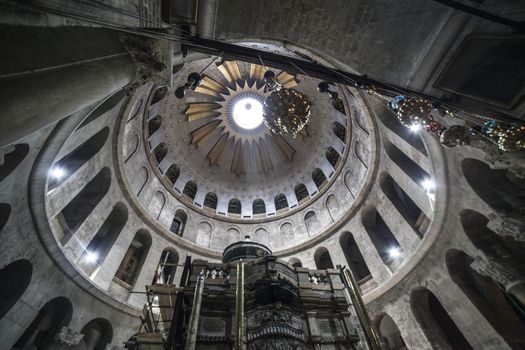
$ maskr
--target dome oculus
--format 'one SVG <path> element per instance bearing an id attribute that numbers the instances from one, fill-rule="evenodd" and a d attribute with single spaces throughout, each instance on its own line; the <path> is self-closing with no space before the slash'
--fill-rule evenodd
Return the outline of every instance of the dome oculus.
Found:
<path id="1" fill-rule="evenodd" d="M 242 98 L 235 103 L 233 107 L 232 114 L 233 119 L 236 124 L 240 127 L 244 129 L 251 130 L 256 128 L 262 124 L 263 120 L 263 107 L 261 102 L 256 99 L 252 98 Z"/>

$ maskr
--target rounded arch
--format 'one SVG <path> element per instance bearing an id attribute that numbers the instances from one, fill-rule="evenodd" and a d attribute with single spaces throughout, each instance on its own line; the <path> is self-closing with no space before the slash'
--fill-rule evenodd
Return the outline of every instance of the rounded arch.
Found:
<path id="1" fill-rule="evenodd" d="M 225 245 L 227 246 L 233 243 L 239 241 L 237 240 L 241 239 L 240 235 L 241 236 L 240 232 L 241 232 L 238 228 L 234 227 L 229 227 L 228 229 L 227 227 L 226 234 Z"/>
<path id="2" fill-rule="evenodd" d="M 127 250 L 115 275 L 115 277 L 131 288 L 134 286 L 139 276 L 151 246 L 152 241 L 150 233 L 144 229 L 140 229 L 135 235 Z"/>
<path id="3" fill-rule="evenodd" d="M 76 131 L 80 129 L 94 121 L 106 113 L 114 108 L 126 97 L 128 92 L 127 89 L 122 89 L 111 96 L 105 100 L 100 104 L 91 112 L 89 114 L 80 124 L 75 130 Z"/>
<path id="4" fill-rule="evenodd" d="M 29 285 L 32 275 L 32 265 L 27 259 L 22 259 L 13 262 L 0 269 L 0 285 L 2 286 L 0 289 L 0 318 L 1 320 L 22 296 Z"/>
<path id="5" fill-rule="evenodd" d="M 407 349 L 406 345 L 400 331 L 398 327 L 391 317 L 385 313 L 378 317 L 378 319 L 376 322 L 377 327 L 385 345 L 387 345 L 387 349 L 392 350 L 402 350 Z"/>
<path id="6" fill-rule="evenodd" d="M 101 318 L 97 318 L 87 323 L 82 329 L 80 333 L 84 335 L 83 340 L 86 350 L 105 350 L 107 345 L 111 343 L 113 338 L 113 328 L 111 324 L 107 319 Z"/>
<path id="7" fill-rule="evenodd" d="M 324 247 L 320 247 L 318 248 L 317 248 L 314 254 L 314 258 L 316 266 L 318 270 L 332 269 L 335 268 L 328 250 Z"/>
<path id="8" fill-rule="evenodd" d="M 141 166 L 139 169 L 137 179 L 140 180 L 136 183 L 140 186 L 138 186 L 137 196 L 139 196 L 145 187 L 149 180 L 149 173 L 148 169 L 144 166 Z"/>
<path id="9" fill-rule="evenodd" d="M 10 216 L 11 211 L 11 207 L 9 204 L 5 203 L 0 203 L 0 231 L 1 233 L 3 229 L 7 223 Z"/>
<path id="10" fill-rule="evenodd" d="M 385 150 L 389 158 L 406 174 L 417 184 L 420 186 L 422 182 L 426 180 L 431 178 L 431 176 L 409 157 L 393 144 L 385 139 L 383 141 Z"/>
<path id="11" fill-rule="evenodd" d="M 350 232 L 346 231 L 341 234 L 339 242 L 344 254 L 350 269 L 354 275 L 358 283 L 362 283 L 367 280 L 371 279 L 371 273 L 355 240 L 353 236 Z"/>
<path id="12" fill-rule="evenodd" d="M 460 214 L 460 218 L 461 224 L 465 233 L 475 247 L 481 251 L 490 258 L 494 258 L 500 261 L 505 259 L 514 260 L 511 262 L 525 267 L 525 258 L 523 253 L 525 250 L 525 242 L 517 241 L 507 236 L 502 236 L 497 234 L 487 227 L 489 219 L 483 215 L 473 210 L 465 209 Z"/>
<path id="13" fill-rule="evenodd" d="M 198 188 L 196 183 L 193 181 L 191 180 L 187 182 L 184 188 L 182 193 L 186 196 L 193 201 L 194 200 L 197 193 Z"/>
<path id="14" fill-rule="evenodd" d="M 28 144 L 23 143 L 21 144 L 16 144 L 14 147 L 6 148 L 11 150 L 3 155 L 3 162 L 0 166 L 0 182 L 1 182 L 14 171 L 27 155 L 30 149 Z"/>
<path id="15" fill-rule="evenodd" d="M 507 170 L 497 170 L 491 169 L 489 165 L 481 161 L 472 158 L 468 158 L 461 161 L 461 166 L 463 174 L 473 191 L 485 202 L 495 210 L 508 211 L 520 210 L 525 207 L 525 189 L 521 183 L 516 181 L 514 182 L 510 180 L 512 178 Z"/>
<path id="16" fill-rule="evenodd" d="M 411 309 L 431 345 L 436 348 L 452 349 L 457 350 L 474 350 L 442 305 L 437 297 L 429 290 L 423 287 L 418 287 L 412 290 L 410 297 L 410 303 Z"/>
<path id="17" fill-rule="evenodd" d="M 165 174 L 165 176 L 171 184 L 173 186 L 176 182 L 180 175 L 180 169 L 178 165 L 176 164 L 172 164 L 168 169 Z"/>
<path id="18" fill-rule="evenodd" d="M 236 198 L 234 198 L 230 200 L 228 204 L 228 214 L 241 215 L 241 213 L 242 209 L 240 200 Z"/>
<path id="19" fill-rule="evenodd" d="M 165 248 L 163 251 L 159 260 L 159 264 L 155 274 L 154 283 L 167 284 L 172 284 L 174 280 L 175 275 L 179 259 L 179 255 L 177 251 L 173 248 Z"/>
<path id="20" fill-rule="evenodd" d="M 85 258 L 88 254 L 95 259 L 82 259 L 82 261 L 91 260 L 95 260 L 87 262 L 87 266 L 84 266 L 84 270 L 89 269 L 90 274 L 95 268 L 97 264 L 100 265 L 104 262 L 107 256 L 123 229 L 128 219 L 128 210 L 125 204 L 119 202 L 114 207 L 99 229 L 88 244 L 84 253 Z"/>
<path id="21" fill-rule="evenodd" d="M 430 224 L 430 219 L 426 215 L 412 199 L 397 183 L 388 173 L 384 172 L 380 176 L 380 186 L 382 191 L 392 203 L 397 210 L 405 220 L 414 230 L 420 238 L 424 235 Z"/>
<path id="22" fill-rule="evenodd" d="M 378 118 L 382 124 L 401 138 L 407 142 L 413 147 L 426 156 L 428 156 L 423 142 L 419 132 L 412 132 L 409 128 L 402 125 L 394 114 L 389 111 L 385 109 L 380 113 L 377 113 Z"/>
<path id="23" fill-rule="evenodd" d="M 68 241 L 72 234 L 78 229 L 108 192 L 111 184 L 111 172 L 108 167 L 104 167 L 101 171 L 90 180 L 85 186 L 62 210 L 60 214 L 65 225 L 66 232 L 64 236 L 61 240 L 63 244 Z"/>
<path id="24" fill-rule="evenodd" d="M 335 136 L 339 138 L 343 143 L 345 143 L 346 137 L 346 127 L 342 125 L 342 124 L 338 122 L 334 122 L 332 126 L 332 130 L 333 130 Z"/>
<path id="25" fill-rule="evenodd" d="M 170 227 L 170 231 L 181 237 L 183 236 L 183 235 L 187 220 L 187 214 L 184 210 L 180 209 L 176 210 L 176 211 Z"/>
<path id="26" fill-rule="evenodd" d="M 157 163 L 160 163 L 166 156 L 168 152 L 168 148 L 165 143 L 161 142 L 163 143 L 158 144 L 153 150 L 153 154 L 155 159 Z"/>
<path id="27" fill-rule="evenodd" d="M 98 153 L 106 143 L 109 135 L 109 127 L 105 127 L 91 137 L 54 164 L 52 168 L 50 179 L 48 185 L 48 191 L 58 186 L 73 174 Z M 58 170 L 62 176 L 51 176 Z"/>
<path id="28" fill-rule="evenodd" d="M 281 193 L 274 197 L 274 202 L 276 210 L 277 211 L 287 209 L 289 209 L 289 207 L 287 199 L 285 195 Z"/>
<path id="29" fill-rule="evenodd" d="M 388 265 L 394 262 L 393 257 L 391 253 L 393 249 L 400 251 L 401 248 L 399 243 L 390 229 L 387 225 L 382 217 L 372 205 L 362 210 L 362 223 L 371 240 L 384 263 Z"/>
<path id="30" fill-rule="evenodd" d="M 326 185 L 327 181 L 327 179 L 324 173 L 321 169 L 317 168 L 312 172 L 312 178 L 318 190 L 321 190 Z"/>
<path id="31" fill-rule="evenodd" d="M 471 265 L 474 261 L 474 259 L 460 250 L 453 249 L 446 252 L 446 262 L 448 271 L 452 279 L 461 289 L 468 298 L 492 326 L 513 349 L 520 349 L 525 348 L 525 315 L 520 315 L 520 311 L 515 305 L 509 302 L 510 296 L 504 292 L 502 288 L 488 277 L 481 275 L 472 269 Z"/>
<path id="32" fill-rule="evenodd" d="M 302 263 L 299 258 L 293 257 L 288 260 L 288 264 L 296 268 L 299 267 L 303 267 Z"/>
<path id="33" fill-rule="evenodd" d="M 280 231 L 282 238 L 283 242 L 293 242 L 294 234 L 293 226 L 292 223 L 287 221 L 287 222 L 282 223 L 280 226 Z"/>
<path id="34" fill-rule="evenodd" d="M 206 221 L 201 221 L 199 224 L 197 232 L 196 243 L 201 246 L 205 247 L 209 247 L 211 242 L 212 236 L 213 228 L 211 223 Z"/>
<path id="35" fill-rule="evenodd" d="M 253 201 L 252 207 L 253 213 L 254 215 L 261 214 L 265 214 L 266 212 L 266 208 L 265 203 L 262 199 L 258 198 Z"/>
<path id="36" fill-rule="evenodd" d="M 25 349 L 29 348 L 44 349 L 55 349 L 59 345 L 55 343 L 55 336 L 63 326 L 68 326 L 72 318 L 73 308 L 72 303 L 66 297 L 58 297 L 46 303 L 39 311 L 37 315 L 29 325 L 14 345 L 13 349 Z"/>
<path id="37" fill-rule="evenodd" d="M 214 192 L 210 192 L 206 194 L 203 205 L 206 208 L 212 209 L 214 212 L 217 208 L 218 198 L 216 194 Z"/>
<path id="38" fill-rule="evenodd" d="M 298 202 L 299 204 L 303 204 L 310 196 L 308 191 L 306 187 L 303 183 L 300 183 L 295 186 L 294 191 L 295 194 Z"/>
<path id="39" fill-rule="evenodd" d="M 331 164 L 334 169 L 336 169 L 339 164 L 341 157 L 339 153 L 332 147 L 328 147 L 325 153 L 326 158 L 329 163 Z"/>
<path id="40" fill-rule="evenodd" d="M 133 142 L 127 143 L 125 146 L 125 151 L 124 151 L 126 155 L 125 158 L 124 163 L 127 163 L 137 152 L 139 147 L 140 141 L 140 137 L 138 134 L 134 134 L 132 137 Z"/>
<path id="41" fill-rule="evenodd" d="M 312 209 L 305 214 L 304 219 L 303 219 L 307 229 L 309 236 L 318 232 L 320 228 L 320 225 L 315 212 Z"/>
<path id="42" fill-rule="evenodd" d="M 161 86 L 156 89 L 153 95 L 150 105 L 153 105 L 159 102 L 166 97 L 168 90 L 169 89 L 165 86 Z"/>
<path id="43" fill-rule="evenodd" d="M 340 203 L 338 197 L 334 194 L 332 193 L 327 196 L 325 202 L 325 206 L 327 209 L 331 219 L 332 219 L 332 222 L 335 222 L 335 220 L 341 212 L 341 208 Z"/>
<path id="44" fill-rule="evenodd" d="M 157 130 L 159 130 L 162 124 L 162 117 L 159 115 L 156 116 L 148 121 L 148 135 L 150 136 L 154 134 Z"/>

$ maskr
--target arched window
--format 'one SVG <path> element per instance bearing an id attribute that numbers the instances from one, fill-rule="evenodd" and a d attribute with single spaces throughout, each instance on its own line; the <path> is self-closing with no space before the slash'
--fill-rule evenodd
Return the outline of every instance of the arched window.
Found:
<path id="1" fill-rule="evenodd" d="M 54 164 L 51 173 L 51 177 L 49 182 L 48 189 L 50 190 L 56 187 L 81 167 L 89 160 L 99 152 L 106 142 L 109 135 L 109 128 L 105 127 L 87 140 L 60 160 Z M 52 176 L 55 171 L 59 171 L 64 176 Z"/>
<path id="2" fill-rule="evenodd" d="M 157 145 L 153 151 L 155 159 L 156 159 L 157 163 L 159 163 L 166 157 L 168 150 L 168 149 L 165 143 L 161 143 Z"/>
<path id="3" fill-rule="evenodd" d="M 216 194 L 212 192 L 210 192 L 205 196 L 204 203 L 204 207 L 207 208 L 213 209 L 215 211 L 217 207 L 218 199 Z"/>
<path id="4" fill-rule="evenodd" d="M 180 175 L 180 169 L 178 165 L 174 164 L 172 164 L 168 169 L 165 174 L 166 177 L 173 187 Z"/>
<path id="5" fill-rule="evenodd" d="M 340 238 L 340 245 L 343 251 L 349 267 L 358 283 L 363 283 L 371 278 L 371 274 L 367 265 L 353 236 L 350 232 L 343 232 Z"/>
<path id="6" fill-rule="evenodd" d="M 362 215 L 362 222 L 364 227 L 373 243 L 381 258 L 385 264 L 391 264 L 396 258 L 401 249 L 400 245 L 393 234 L 380 215 L 374 207 L 370 207 L 363 210 Z"/>
<path id="7" fill-rule="evenodd" d="M 123 203 L 117 203 L 86 248 L 84 255 L 85 258 L 89 257 L 89 259 L 81 259 L 84 260 L 89 260 L 87 268 L 90 270 L 88 274 L 96 267 L 96 264 L 100 265 L 104 262 L 109 252 L 126 223 L 128 218 L 128 211 L 126 207 Z"/>
<path id="8" fill-rule="evenodd" d="M 174 279 L 179 257 L 176 251 L 168 248 L 163 251 L 160 259 L 158 268 L 155 275 L 154 284 L 172 284 Z"/>
<path id="9" fill-rule="evenodd" d="M 382 173 L 380 179 L 380 185 L 383 192 L 389 199 L 409 225 L 422 237 L 426 231 L 430 223 L 430 220 L 410 197 L 395 181 L 388 173 Z"/>
<path id="10" fill-rule="evenodd" d="M 517 266 L 525 266 L 525 257 L 523 253 L 525 250 L 525 242 L 517 241 L 510 237 L 499 235 L 487 227 L 489 221 L 487 217 L 473 210 L 463 210 L 460 214 L 461 224 L 467 236 L 475 247 L 484 253 L 488 257 L 500 261 L 510 261 Z"/>
<path id="11" fill-rule="evenodd" d="M 418 287 L 411 292 L 410 303 L 412 311 L 415 317 L 433 348 L 440 349 L 469 350 L 474 350 L 468 342 L 463 335 L 460 330 L 451 318 L 438 299 L 431 291 L 423 287 Z"/>
<path id="12" fill-rule="evenodd" d="M 333 128 L 332 128 L 335 135 L 344 143 L 345 143 L 346 133 L 346 129 L 343 125 L 338 122 L 334 122 L 333 124 Z"/>
<path id="13" fill-rule="evenodd" d="M 42 307 L 37 315 L 17 341 L 12 349 L 40 349 L 49 350 L 58 348 L 59 344 L 55 339 L 55 337 L 62 327 L 69 325 L 72 316 L 73 308 L 71 303 L 66 297 L 58 297 L 48 302 Z"/>
<path id="14" fill-rule="evenodd" d="M 297 185 L 296 185 L 294 189 L 295 194 L 298 202 L 300 203 L 298 204 L 302 204 L 310 197 L 307 189 L 305 185 L 301 183 Z"/>
<path id="15" fill-rule="evenodd" d="M 384 147 L 387 154 L 392 161 L 399 166 L 399 168 L 409 176 L 413 181 L 419 185 L 424 181 L 430 178 L 430 175 L 417 164 L 394 145 L 388 141 L 384 139 Z"/>
<path id="16" fill-rule="evenodd" d="M 85 350 L 105 350 L 107 345 L 110 344 L 113 338 L 113 329 L 111 323 L 107 320 L 102 318 L 98 318 L 89 322 L 82 328 L 81 332 L 84 336 L 82 341 L 85 345 Z"/>
<path id="17" fill-rule="evenodd" d="M 160 101 L 167 95 L 168 90 L 169 89 L 165 86 L 155 89 L 157 90 L 155 91 L 151 101 L 151 105 L 153 105 Z"/>
<path id="18" fill-rule="evenodd" d="M 76 129 L 76 131 L 87 125 L 114 108 L 127 96 L 127 89 L 122 89 L 111 96 L 104 101 L 93 110 L 82 122 Z"/>
<path id="19" fill-rule="evenodd" d="M 4 203 L 0 203 L 0 232 L 2 231 L 4 227 L 7 223 L 10 216 L 11 210 L 11 206 L 8 204 Z"/>
<path id="20" fill-rule="evenodd" d="M 274 200 L 275 204 L 275 207 L 277 211 L 284 209 L 288 209 L 289 208 L 287 199 L 285 195 L 281 193 L 276 196 Z"/>
<path id="21" fill-rule="evenodd" d="M 154 134 L 158 129 L 160 129 L 162 122 L 162 117 L 159 115 L 156 116 L 148 121 L 148 135 L 150 136 Z"/>
<path id="22" fill-rule="evenodd" d="M 332 260 L 329 253 L 327 249 L 323 247 L 320 247 L 315 251 L 314 256 L 315 263 L 318 270 L 333 269 L 334 267 Z"/>
<path id="23" fill-rule="evenodd" d="M 337 168 L 338 164 L 338 163 L 340 160 L 340 155 L 334 148 L 330 147 L 326 150 L 325 156 L 326 154 L 326 158 L 330 164 L 331 164 L 334 169 Z"/>
<path id="24" fill-rule="evenodd" d="M 377 323 L 379 327 L 377 327 L 383 339 L 383 344 L 387 345 L 387 349 L 392 350 L 402 350 L 407 349 L 406 345 L 402 337 L 399 329 L 392 319 L 388 314 L 383 314 Z"/>
<path id="25" fill-rule="evenodd" d="M 22 259 L 11 263 L 4 267 L 0 271 L 0 285 L 2 286 L 0 289 L 0 318 L 1 320 L 22 296 L 29 285 L 32 275 L 32 265 L 28 260 Z"/>
<path id="26" fill-rule="evenodd" d="M 295 258 L 290 258 L 288 262 L 290 265 L 296 268 L 298 267 L 302 267 L 302 263 L 299 259 L 294 257 Z"/>
<path id="27" fill-rule="evenodd" d="M 188 181 L 185 186 L 182 193 L 186 196 L 193 201 L 196 195 L 197 191 L 197 184 L 193 181 Z"/>
<path id="28" fill-rule="evenodd" d="M 181 237 L 183 236 L 183 234 L 187 219 L 187 215 L 184 211 L 179 209 L 180 210 L 177 210 L 174 216 L 172 223 L 170 227 L 170 231 Z"/>
<path id="29" fill-rule="evenodd" d="M 319 231 L 320 227 L 319 221 L 317 219 L 316 215 L 314 211 L 308 211 L 305 216 L 304 219 L 305 224 L 309 235 L 315 234 Z"/>
<path id="30" fill-rule="evenodd" d="M 519 210 L 525 207 L 525 187 L 518 181 L 511 181 L 508 172 L 504 170 L 493 170 L 485 163 L 471 158 L 462 160 L 461 166 L 464 176 L 471 187 L 482 200 L 496 210 L 508 211 Z"/>
<path id="31" fill-rule="evenodd" d="M 135 235 L 114 277 L 123 282 L 130 287 L 133 287 L 137 280 L 149 251 L 151 244 L 151 236 L 146 230 L 140 229 Z"/>
<path id="32" fill-rule="evenodd" d="M 75 232 L 107 193 L 110 187 L 111 181 L 111 173 L 108 167 L 104 167 L 63 209 L 61 213 L 68 232 L 64 238 L 67 242 L 71 233 Z"/>
<path id="33" fill-rule="evenodd" d="M 0 166 L 0 182 L 4 180 L 11 172 L 15 170 L 17 166 L 21 163 L 28 153 L 29 151 L 29 146 L 26 144 L 18 144 L 13 147 L 11 151 L 3 155 L 3 162 Z"/>
<path id="34" fill-rule="evenodd" d="M 510 298 L 502 288 L 488 277 L 481 275 L 472 269 L 471 265 L 475 260 L 463 252 L 458 250 L 449 250 L 446 255 L 446 259 L 447 267 L 452 279 L 462 290 L 465 294 L 478 309 L 492 326 L 505 340 L 513 349 L 518 349 L 525 348 L 525 324 L 522 319 L 524 315 L 520 313 L 520 308 L 514 302 L 509 302 Z"/>
<path id="35" fill-rule="evenodd" d="M 241 213 L 241 202 L 237 199 L 234 198 L 229 201 L 228 208 L 228 213 L 231 214 L 240 215 Z"/>
<path id="36" fill-rule="evenodd" d="M 426 156 L 427 156 L 427 153 L 419 132 L 412 132 L 409 127 L 406 127 L 401 124 L 395 115 L 394 115 L 389 111 L 384 108 L 382 112 L 377 114 L 382 123 L 389 129 L 401 138 L 407 142 L 413 147 Z"/>
<path id="37" fill-rule="evenodd" d="M 325 175 L 321 169 L 317 168 L 312 172 L 312 178 L 315 184 L 319 190 L 321 190 L 327 182 L 327 179 Z"/>
<path id="38" fill-rule="evenodd" d="M 260 214 L 264 214 L 266 213 L 266 209 L 264 201 L 261 199 L 254 200 L 252 207 L 254 216 L 255 215 Z"/>

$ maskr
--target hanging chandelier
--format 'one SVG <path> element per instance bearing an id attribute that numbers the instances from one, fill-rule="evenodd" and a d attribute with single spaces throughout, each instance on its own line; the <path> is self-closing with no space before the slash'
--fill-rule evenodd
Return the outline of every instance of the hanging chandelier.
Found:
<path id="1" fill-rule="evenodd" d="M 521 124 L 512 124 L 498 121 L 486 116 L 474 113 L 446 108 L 439 104 L 432 104 L 429 100 L 419 97 L 412 97 L 401 95 L 392 98 L 388 104 L 389 109 L 395 113 L 400 123 L 405 126 L 412 128 L 414 127 L 421 128 L 438 137 L 441 144 L 446 147 L 454 147 L 460 145 L 467 145 L 471 144 L 472 139 L 479 139 L 494 145 L 500 150 L 506 152 L 512 152 L 525 150 L 525 125 Z M 464 121 L 464 125 L 454 125 L 448 126 L 436 120 L 432 113 L 435 110 L 439 116 L 446 117 L 456 118 Z"/>
<path id="2" fill-rule="evenodd" d="M 267 71 L 264 76 L 267 91 L 271 91 L 265 100 L 263 106 L 263 116 L 265 124 L 273 133 L 284 135 L 289 135 L 295 138 L 300 131 L 305 127 L 309 120 L 311 104 L 305 95 L 294 89 L 284 88 L 277 80 L 273 71 Z"/>

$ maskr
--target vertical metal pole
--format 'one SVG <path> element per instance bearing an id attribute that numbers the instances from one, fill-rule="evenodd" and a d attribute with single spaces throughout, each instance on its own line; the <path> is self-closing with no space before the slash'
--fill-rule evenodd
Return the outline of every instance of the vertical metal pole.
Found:
<path id="1" fill-rule="evenodd" d="M 382 350 L 381 341 L 379 335 L 372 323 L 367 312 L 363 301 L 361 297 L 361 293 L 358 285 L 353 276 L 352 272 L 346 268 L 341 268 L 341 275 L 349 292 L 350 296 L 358 317 L 360 323 L 364 331 L 367 344 L 371 350 Z"/>
<path id="2" fill-rule="evenodd" d="M 183 300 L 184 294 L 182 290 L 177 292 L 175 304 L 173 310 L 173 314 L 164 350 L 171 350 L 179 344 L 182 337 L 182 329 L 184 313 L 182 309 L 183 309 Z M 191 264 L 191 257 L 186 255 L 186 259 L 184 264 L 183 271 L 180 284 L 181 289 L 186 286 L 188 281 Z"/>
<path id="3" fill-rule="evenodd" d="M 237 271 L 236 294 L 236 331 L 235 350 L 242 350 L 246 349 L 246 345 L 244 339 L 245 334 L 244 311 L 244 264 L 241 259 L 237 263 Z"/>
<path id="4" fill-rule="evenodd" d="M 194 350 L 196 346 L 198 329 L 202 297 L 204 286 L 204 271 L 202 270 L 199 274 L 197 278 L 192 307 L 189 325 L 188 337 L 186 343 L 185 350 Z"/>

